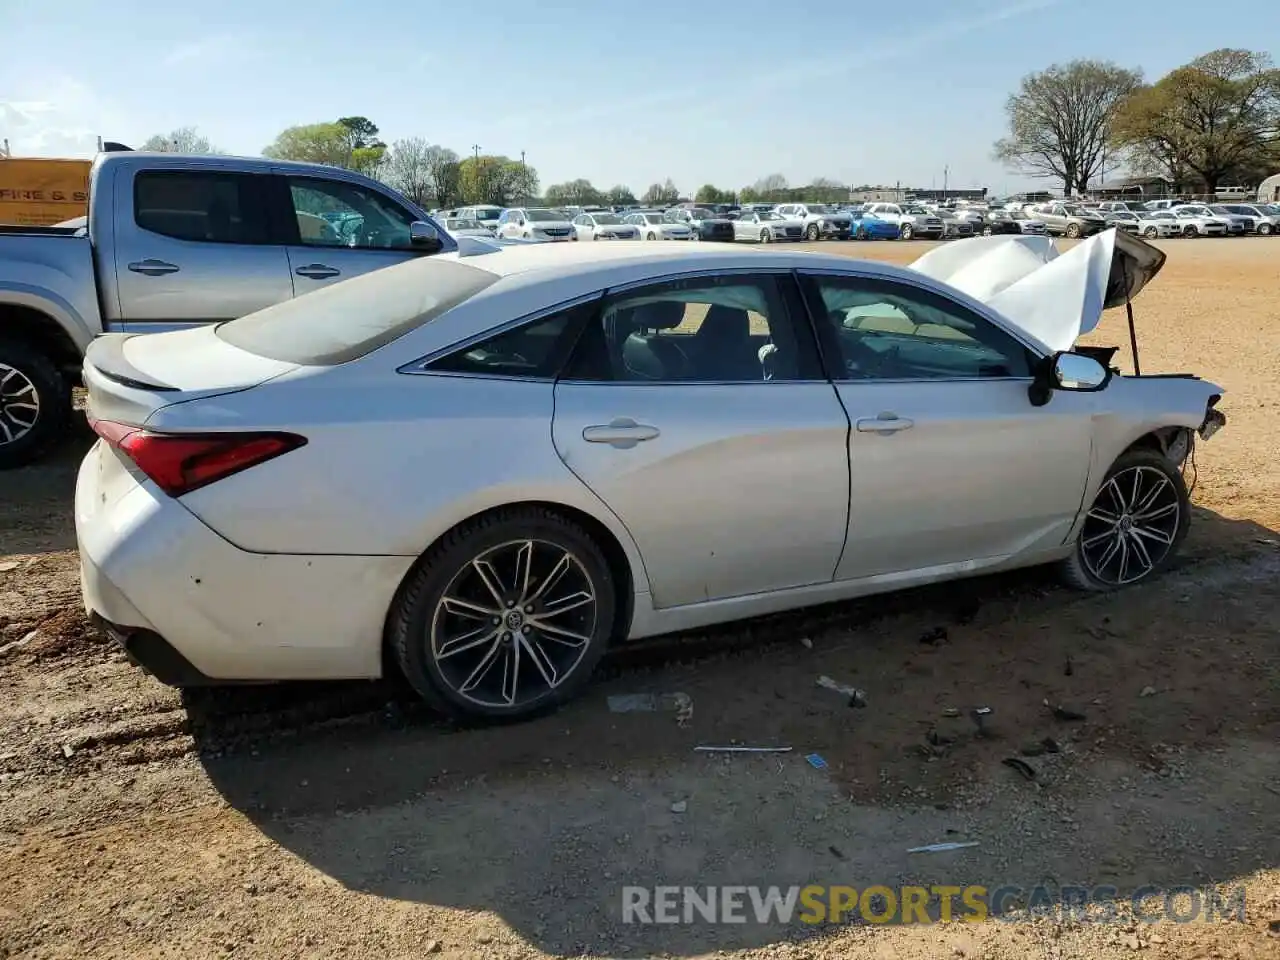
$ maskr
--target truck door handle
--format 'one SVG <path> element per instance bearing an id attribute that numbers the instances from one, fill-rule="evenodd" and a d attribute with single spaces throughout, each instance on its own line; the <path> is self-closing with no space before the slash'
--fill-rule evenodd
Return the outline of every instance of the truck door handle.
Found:
<path id="1" fill-rule="evenodd" d="M 319 263 L 313 263 L 298 267 L 295 271 L 297 275 L 313 279 L 325 279 L 334 277 L 340 275 L 341 271 L 337 269 L 327 265 Z"/>
<path id="2" fill-rule="evenodd" d="M 855 422 L 856 431 L 864 433 L 875 433 L 886 436 L 910 428 L 914 425 L 914 421 L 908 418 L 901 418 L 891 413 L 883 413 L 875 417 L 860 418 Z"/>
<path id="3" fill-rule="evenodd" d="M 638 423 L 631 418 L 614 418 L 608 425 L 593 425 L 585 427 L 582 434 L 585 441 L 593 443 L 606 443 L 620 449 L 633 448 L 637 443 L 653 439 L 659 436 L 660 432 L 657 427 Z"/>
<path id="4" fill-rule="evenodd" d="M 128 264 L 128 269 L 133 272 L 149 276 L 159 276 L 178 272 L 180 268 L 176 265 L 157 259 L 149 258 L 141 261 L 132 262 Z"/>

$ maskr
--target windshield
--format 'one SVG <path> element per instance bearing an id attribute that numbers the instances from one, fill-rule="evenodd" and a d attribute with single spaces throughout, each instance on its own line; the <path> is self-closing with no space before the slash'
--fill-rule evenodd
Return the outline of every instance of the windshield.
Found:
<path id="1" fill-rule="evenodd" d="M 357 359 L 440 316 L 499 280 L 496 274 L 454 261 L 425 257 L 385 269 L 374 271 L 218 325 L 214 334 L 227 343 L 259 356 L 300 365 L 332 365 Z"/>
<path id="2" fill-rule="evenodd" d="M 930 211 L 923 207 L 919 206 L 906 206 L 902 208 L 904 213 L 918 215 L 929 215 Z"/>
<path id="3" fill-rule="evenodd" d="M 526 219 L 532 222 L 555 222 L 564 220 L 564 214 L 554 210 L 533 208 L 526 211 Z"/>
<path id="4" fill-rule="evenodd" d="M 694 219 L 712 219 L 720 216 L 715 211 L 703 208 L 696 208 L 690 212 Z"/>
<path id="5" fill-rule="evenodd" d="M 831 206 L 824 204 L 808 204 L 807 207 L 810 213 L 819 214 L 825 214 L 832 212 Z"/>
<path id="6" fill-rule="evenodd" d="M 1232 215 L 1232 211 L 1228 210 L 1224 205 L 1215 205 L 1209 208 L 1213 213 L 1223 215 Z"/>
<path id="7" fill-rule="evenodd" d="M 663 214 L 655 213 L 646 213 L 641 215 L 647 223 L 656 224 L 664 222 L 664 218 Z"/>
<path id="8" fill-rule="evenodd" d="M 621 225 L 622 219 L 612 214 L 594 214 L 593 217 L 597 225 Z"/>

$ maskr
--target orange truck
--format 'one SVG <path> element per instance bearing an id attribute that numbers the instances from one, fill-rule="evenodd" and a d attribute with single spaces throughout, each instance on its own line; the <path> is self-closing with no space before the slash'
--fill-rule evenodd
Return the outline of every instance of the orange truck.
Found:
<path id="1" fill-rule="evenodd" d="M 0 223 L 27 226 L 46 226 L 87 215 L 90 159 L 13 158 L 0 156 Z"/>

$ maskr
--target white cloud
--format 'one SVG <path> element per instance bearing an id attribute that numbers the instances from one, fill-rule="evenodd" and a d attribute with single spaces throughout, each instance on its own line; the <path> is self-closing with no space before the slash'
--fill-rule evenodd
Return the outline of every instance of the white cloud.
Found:
<path id="1" fill-rule="evenodd" d="M 69 76 L 44 77 L 29 84 L 29 89 L 13 99 L 0 101 L 0 121 L 6 132 L 11 152 L 16 156 L 90 156 L 96 151 L 98 135 L 111 136 L 118 121 L 118 114 L 111 105 L 101 101 L 87 85 Z M 39 96 L 23 96 L 35 91 L 39 91 Z"/>

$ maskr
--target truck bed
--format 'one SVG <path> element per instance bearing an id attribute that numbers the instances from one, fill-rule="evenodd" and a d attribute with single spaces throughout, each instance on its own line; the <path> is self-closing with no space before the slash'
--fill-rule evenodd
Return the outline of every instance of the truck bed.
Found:
<path id="1" fill-rule="evenodd" d="M 41 226 L 0 224 L 0 235 L 11 236 L 62 236 L 75 237 L 83 227 Z"/>

